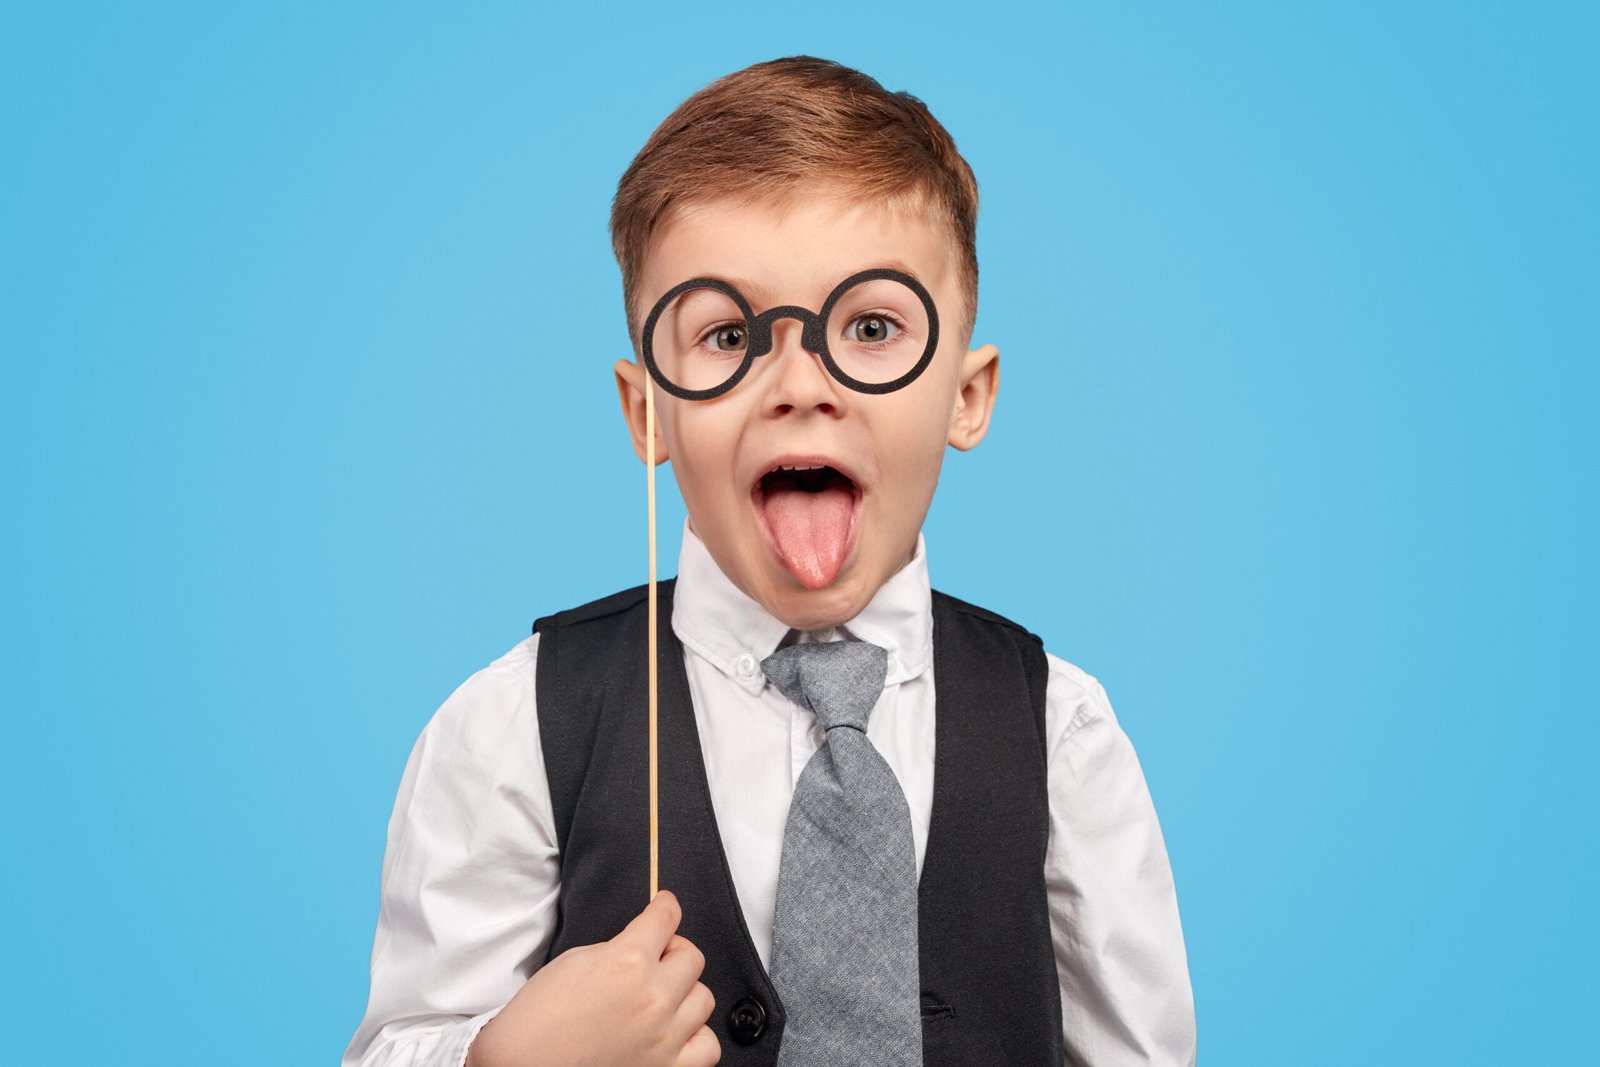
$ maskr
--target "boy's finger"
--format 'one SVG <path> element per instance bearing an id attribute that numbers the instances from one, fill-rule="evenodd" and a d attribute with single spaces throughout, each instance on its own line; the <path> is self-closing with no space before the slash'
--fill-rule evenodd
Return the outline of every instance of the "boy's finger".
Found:
<path id="1" fill-rule="evenodd" d="M 706 1025 L 715 1008 L 715 998 L 707 986 L 697 981 L 684 997 L 675 1013 L 668 1036 L 668 1041 L 686 1044 L 697 1030 Z"/>
<path id="2" fill-rule="evenodd" d="M 679 1055 L 674 1067 L 712 1067 L 720 1062 L 721 1052 L 719 1040 L 708 1026 L 702 1026 L 692 1036 Z"/>
<path id="3" fill-rule="evenodd" d="M 689 940 L 675 934 L 670 939 L 661 960 L 663 981 L 673 997 L 682 997 L 688 994 L 703 972 L 705 961 L 703 953 Z"/>
<path id="4" fill-rule="evenodd" d="M 674 894 L 662 889 L 639 914 L 617 936 L 614 940 L 650 951 L 652 958 L 659 958 L 665 950 L 681 919 L 681 908 Z"/>

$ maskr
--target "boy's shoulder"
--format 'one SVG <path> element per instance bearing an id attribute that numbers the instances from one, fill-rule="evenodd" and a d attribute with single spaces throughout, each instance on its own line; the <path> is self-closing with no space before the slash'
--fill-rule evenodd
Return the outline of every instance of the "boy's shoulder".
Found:
<path id="1" fill-rule="evenodd" d="M 946 609 L 1002 627 L 1020 636 L 1042 644 L 1042 639 L 1018 623 L 998 613 L 935 589 L 932 594 L 936 602 L 942 601 Z"/>
<path id="2" fill-rule="evenodd" d="M 1074 663 L 1057 655 L 1045 648 L 1041 637 L 1026 627 L 999 613 L 935 590 L 932 595 L 943 600 L 949 610 L 986 622 L 1012 634 L 1016 640 L 1035 646 L 1042 652 L 1048 679 L 1047 691 L 1053 719 L 1070 732 L 1096 719 L 1116 720 L 1105 688 L 1099 679 Z"/>
<path id="3" fill-rule="evenodd" d="M 538 633 L 582 623 L 615 617 L 644 607 L 648 596 L 648 585 L 641 584 L 577 606 L 537 618 L 533 625 L 533 632 Z M 664 602 L 670 600 L 675 586 L 675 579 L 669 578 L 657 582 L 658 600 Z"/>

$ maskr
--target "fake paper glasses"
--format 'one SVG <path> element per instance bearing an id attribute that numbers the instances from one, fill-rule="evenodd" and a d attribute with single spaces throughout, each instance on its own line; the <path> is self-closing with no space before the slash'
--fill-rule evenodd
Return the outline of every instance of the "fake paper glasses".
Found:
<path id="1" fill-rule="evenodd" d="M 930 294 L 914 277 L 892 268 L 874 268 L 854 274 L 835 287 L 818 312 L 788 304 L 755 314 L 745 296 L 730 283 L 714 278 L 694 278 L 673 287 L 658 300 L 645 320 L 641 340 L 643 360 L 652 377 L 665 391 L 686 400 L 708 400 L 728 392 L 748 374 L 756 359 L 773 351 L 773 324 L 788 317 L 801 323 L 801 346 L 820 357 L 831 376 L 850 389 L 869 394 L 889 393 L 907 385 L 924 371 L 938 347 L 939 319 Z"/>

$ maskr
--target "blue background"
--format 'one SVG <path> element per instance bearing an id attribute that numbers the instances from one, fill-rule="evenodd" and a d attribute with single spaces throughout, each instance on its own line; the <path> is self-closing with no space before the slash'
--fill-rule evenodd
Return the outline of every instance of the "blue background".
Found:
<path id="1" fill-rule="evenodd" d="M 533 617 L 644 579 L 643 473 L 624 436 L 608 366 L 627 346 L 605 220 L 615 180 L 657 121 L 696 87 L 752 61 L 803 51 L 839 59 L 924 98 L 956 137 L 982 183 L 980 339 L 1002 346 L 1005 380 L 992 437 L 971 455 L 953 454 L 927 527 L 935 584 L 1021 619 L 1105 684 L 1144 761 L 1177 876 L 1207 1064 L 1590 1063 L 1596 978 L 1596 560 L 1597 30 L 1592 5 L 1265 4 L 885 6 L 490 7 L 7 5 L 0 17 L 0 437 L 4 458 L 3 1006 L 8 1063 L 320 1064 L 336 1061 L 363 1011 L 385 825 L 410 744 L 451 688 L 524 636 Z M 669 489 L 663 570 L 672 570 L 681 513 Z"/>

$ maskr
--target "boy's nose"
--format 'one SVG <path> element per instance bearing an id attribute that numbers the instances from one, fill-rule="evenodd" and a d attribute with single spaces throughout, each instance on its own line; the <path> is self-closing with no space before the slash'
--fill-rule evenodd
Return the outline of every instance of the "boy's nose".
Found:
<path id="1" fill-rule="evenodd" d="M 772 326 L 772 351 L 767 355 L 766 408 L 775 415 L 790 410 L 818 410 L 833 412 L 838 409 L 841 401 L 839 385 L 829 373 L 819 354 L 807 350 L 802 343 L 802 323 L 785 318 Z"/>

